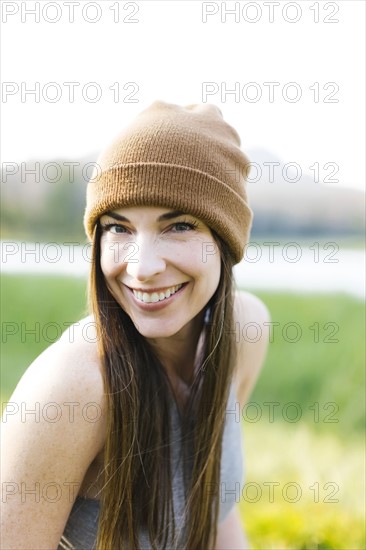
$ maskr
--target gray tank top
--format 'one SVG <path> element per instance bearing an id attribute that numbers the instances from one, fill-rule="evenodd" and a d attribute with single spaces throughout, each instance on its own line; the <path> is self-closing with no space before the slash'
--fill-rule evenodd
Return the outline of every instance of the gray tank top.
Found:
<path id="1" fill-rule="evenodd" d="M 234 386 L 232 384 L 226 410 L 226 415 L 222 448 L 220 490 L 220 507 L 219 524 L 224 520 L 236 502 L 240 501 L 240 495 L 243 487 L 244 473 L 242 438 L 239 404 L 236 399 Z M 99 512 L 99 500 L 77 497 L 71 511 L 57 550 L 94 550 L 96 546 Z M 173 399 L 171 412 L 172 416 L 172 463 L 173 501 L 175 518 L 178 529 L 182 528 L 181 535 L 177 548 L 184 548 L 184 505 L 185 501 L 184 494 L 181 447 L 180 442 L 180 418 L 177 406 Z M 146 532 L 141 531 L 140 538 L 141 549 L 151 550 L 151 546 Z"/>
<path id="2" fill-rule="evenodd" d="M 239 502 L 244 480 L 243 443 L 240 416 L 240 406 L 236 399 L 234 385 L 232 384 L 227 406 L 222 449 L 220 489 L 220 503 L 219 524 L 225 519 L 236 502 Z M 99 500 L 77 497 L 70 514 L 57 550 L 94 550 L 96 546 L 96 541 L 99 513 Z M 181 526 L 183 534 L 184 520 L 183 514 L 184 506 L 184 497 L 183 476 L 181 460 L 182 455 L 179 438 L 180 430 L 180 419 L 178 409 L 175 400 L 172 407 L 172 453 L 171 457 L 172 465 L 173 501 L 176 524 L 178 531 Z M 143 550 L 150 550 L 151 546 L 146 532 L 142 531 L 139 536 L 140 545 Z M 177 548 L 184 548 L 184 540 L 183 535 Z"/>

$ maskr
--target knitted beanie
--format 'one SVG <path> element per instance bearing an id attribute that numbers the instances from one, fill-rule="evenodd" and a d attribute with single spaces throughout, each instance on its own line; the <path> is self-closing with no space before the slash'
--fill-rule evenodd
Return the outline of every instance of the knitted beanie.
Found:
<path id="1" fill-rule="evenodd" d="M 179 210 L 199 218 L 226 242 L 236 264 L 242 259 L 244 247 L 248 242 L 252 219 L 252 212 L 248 205 L 245 187 L 245 179 L 249 161 L 240 148 L 240 139 L 236 131 L 223 120 L 222 113 L 216 106 L 208 104 L 189 105 L 184 107 L 160 101 L 156 101 L 136 117 L 133 122 L 99 157 L 87 188 L 87 201 L 84 219 L 84 224 L 87 235 L 91 240 L 96 222 L 103 213 L 120 207 L 135 206 L 159 206 Z"/>

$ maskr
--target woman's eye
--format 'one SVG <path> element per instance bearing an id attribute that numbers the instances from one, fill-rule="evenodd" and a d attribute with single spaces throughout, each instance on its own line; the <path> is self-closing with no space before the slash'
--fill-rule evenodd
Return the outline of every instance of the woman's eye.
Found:
<path id="1" fill-rule="evenodd" d="M 112 233 L 113 234 L 121 234 L 125 233 L 126 229 L 124 226 L 117 224 L 107 224 L 102 226 L 103 231 Z"/>
<path id="2" fill-rule="evenodd" d="M 174 224 L 173 227 L 177 229 L 178 232 L 186 232 L 187 228 L 189 230 L 194 230 L 197 225 L 193 223 L 183 222 L 178 222 Z M 183 230 L 182 228 L 183 226 Z"/>

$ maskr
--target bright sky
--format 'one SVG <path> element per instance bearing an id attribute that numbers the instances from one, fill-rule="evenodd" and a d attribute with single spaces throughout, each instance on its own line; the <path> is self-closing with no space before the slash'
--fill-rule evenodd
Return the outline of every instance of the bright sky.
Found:
<path id="1" fill-rule="evenodd" d="M 18 162 L 32 160 L 76 159 L 98 152 L 117 135 L 126 123 L 156 99 L 182 104 L 210 102 L 219 106 L 225 117 L 239 132 L 244 150 L 259 148 L 279 157 L 284 163 L 295 162 L 311 176 L 314 172 L 309 168 L 319 162 L 320 181 L 332 172 L 335 163 L 339 168 L 336 177 L 341 185 L 364 189 L 365 113 L 365 54 L 364 33 L 365 5 L 363 1 L 342 0 L 335 2 L 297 1 L 217 2 L 140 0 L 135 2 L 113 1 L 3 1 L 1 5 L 2 29 L 2 99 L 1 106 L 2 128 L 2 162 Z M 25 92 L 39 87 L 39 97 Z M 31 9 L 38 11 L 36 21 Z M 94 102 L 97 93 L 101 98 Z"/>

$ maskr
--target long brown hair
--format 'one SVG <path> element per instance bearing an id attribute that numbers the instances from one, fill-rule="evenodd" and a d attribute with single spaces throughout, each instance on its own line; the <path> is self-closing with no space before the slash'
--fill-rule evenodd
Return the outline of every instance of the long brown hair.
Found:
<path id="1" fill-rule="evenodd" d="M 173 393 L 166 371 L 147 341 L 138 331 L 130 318 L 117 302 L 108 289 L 100 266 L 101 230 L 97 222 L 93 236 L 93 258 L 89 284 L 89 306 L 96 322 L 99 354 L 103 367 L 107 417 L 107 430 L 97 543 L 98 550 L 126 549 L 139 550 L 139 533 L 144 529 L 153 549 L 172 548 L 199 550 L 215 547 L 220 501 L 219 497 L 221 452 L 226 407 L 235 361 L 235 347 L 233 341 L 233 300 L 234 282 L 232 270 L 233 260 L 224 241 L 212 230 L 221 256 L 221 273 L 218 287 L 207 305 L 211 310 L 211 318 L 204 344 L 203 361 L 194 380 L 185 412 L 181 419 L 184 460 L 185 508 L 183 536 L 175 524 L 171 468 L 171 427 L 170 412 Z"/>

